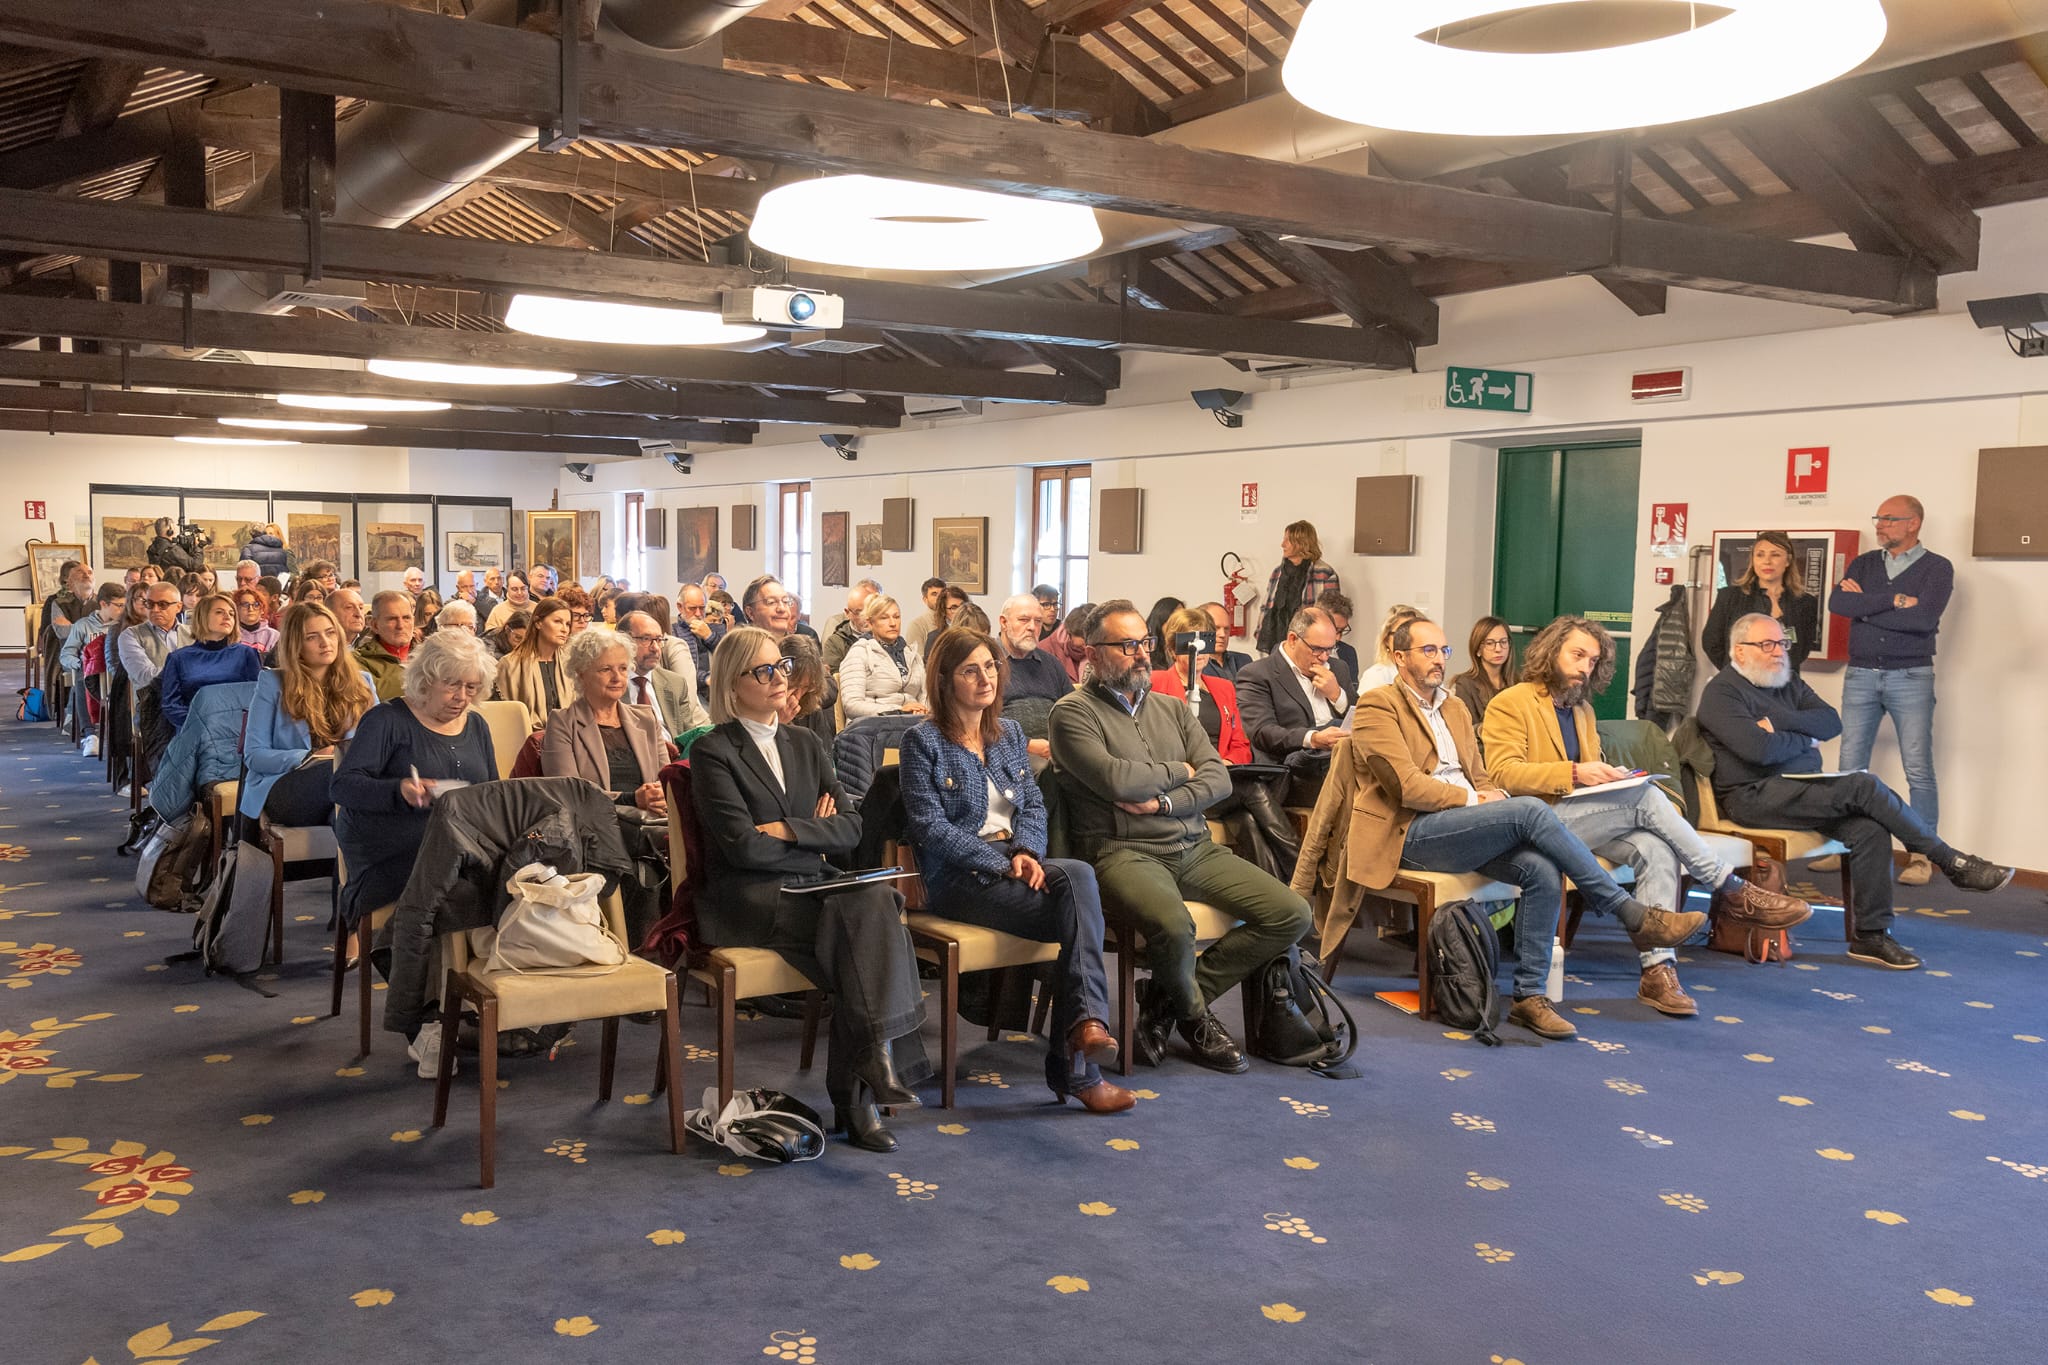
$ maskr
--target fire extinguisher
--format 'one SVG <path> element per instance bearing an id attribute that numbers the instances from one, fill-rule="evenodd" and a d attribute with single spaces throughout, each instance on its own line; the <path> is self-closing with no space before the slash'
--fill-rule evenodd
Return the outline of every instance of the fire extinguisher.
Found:
<path id="1" fill-rule="evenodd" d="M 1237 590 L 1248 580 L 1241 557 L 1234 552 L 1226 552 L 1219 562 L 1219 569 L 1225 576 L 1221 599 L 1229 621 L 1225 631 L 1226 637 L 1248 637 L 1249 608 L 1258 595 L 1255 589 L 1241 601 Z"/>

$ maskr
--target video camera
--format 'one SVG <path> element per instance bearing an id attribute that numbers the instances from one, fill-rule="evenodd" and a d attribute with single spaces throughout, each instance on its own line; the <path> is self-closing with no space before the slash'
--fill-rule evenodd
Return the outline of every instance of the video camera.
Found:
<path id="1" fill-rule="evenodd" d="M 174 539 L 195 550 L 202 550 L 214 543 L 211 535 L 195 522 L 186 521 L 179 524 L 179 533 Z"/>

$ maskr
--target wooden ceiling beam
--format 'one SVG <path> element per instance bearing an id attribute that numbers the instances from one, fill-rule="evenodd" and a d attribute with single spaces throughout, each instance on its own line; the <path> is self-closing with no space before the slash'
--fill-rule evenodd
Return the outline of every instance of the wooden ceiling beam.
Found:
<path id="1" fill-rule="evenodd" d="M 440 431 L 404 431 L 387 428 L 374 428 L 358 433 L 279 433 L 277 439 L 313 445 L 432 448 L 626 459 L 640 459 L 640 448 L 632 441 L 480 434 Z M 48 410 L 29 411 L 0 408 L 0 431 L 57 434 L 88 434 L 170 438 L 182 436 L 211 436 L 222 439 L 250 439 L 256 434 L 187 419 L 120 415 L 94 415 Z M 25 449 L 17 441 L 9 444 L 18 449 Z"/>
<path id="2" fill-rule="evenodd" d="M 1197 148 L 879 100 L 823 87 L 714 70 L 620 44 L 585 44 L 578 53 L 583 136 L 618 142 L 695 148 L 817 170 L 895 174 L 1058 198 L 1107 209 L 1483 260 L 1541 262 L 1576 270 L 1607 269 L 1622 278 L 1864 311 L 1907 313 L 1934 306 L 1936 276 L 1922 265 L 1872 253 L 1749 238 L 1666 222 L 1614 221 L 1590 210 L 1501 200 L 1432 185 L 1401 183 Z M 544 36 L 352 0 L 279 0 L 255 10 L 229 0 L 11 0 L 0 16 L 0 38 L 95 55 L 152 60 L 219 74 L 518 123 L 545 123 L 559 105 L 559 46 Z"/>
<path id="3" fill-rule="evenodd" d="M 695 207 L 711 211 L 753 213 L 767 185 L 763 182 L 708 173 L 701 169 L 694 173 L 566 153 L 559 154 L 531 151 L 518 154 L 482 176 L 480 183 L 564 194 L 579 193 L 616 198 L 637 208 L 653 207 L 666 211 Z"/>
<path id="4" fill-rule="evenodd" d="M 56 137 L 66 138 L 109 125 L 118 119 L 146 69 L 142 63 L 115 59 L 99 59 L 86 64 L 60 118 Z"/>
<path id="5" fill-rule="evenodd" d="M 1526 197 L 1546 202 L 1571 204 L 1591 210 L 1608 211 L 1589 192 L 1571 187 L 1573 175 L 1561 169 L 1547 172 L 1531 167 L 1522 167 L 1506 176 L 1510 184 Z M 1668 289 L 1661 284 L 1637 281 L 1603 272 L 1590 272 L 1606 292 L 1637 316 L 1663 315 L 1668 305 Z M 1617 160 L 1625 154 L 1621 141 L 1611 140 L 1599 145 L 1606 153 L 1609 183 L 1630 183 Z M 1585 159 L 1580 160 L 1577 174 L 1586 175 Z"/>
<path id="6" fill-rule="evenodd" d="M 1412 346 L 1435 345 L 1438 337 L 1438 306 L 1415 288 L 1402 267 L 1374 251 L 1345 252 L 1262 233 L 1248 233 L 1244 240 L 1289 276 L 1322 292 L 1334 306 L 1361 328 L 1388 327 L 1405 340 Z"/>
<path id="7" fill-rule="evenodd" d="M 658 389 L 626 384 L 569 384 L 542 386 L 464 386 L 440 391 L 457 408 L 519 412 L 609 415 L 671 421 L 783 422 L 833 426 L 892 427 L 899 425 L 901 400 L 846 403 L 805 395 L 703 389 L 686 386 Z M 268 398 L 283 392 L 373 398 L 416 398 L 421 392 L 418 385 L 357 370 L 236 363 L 113 354 L 54 353 L 0 349 L 0 380 L 95 385 L 104 391 L 135 385 Z"/>
<path id="8" fill-rule="evenodd" d="M 818 392 L 850 391 L 1047 403 L 1101 404 L 1105 395 L 1099 387 L 1066 377 L 981 370 L 894 365 L 839 356 L 801 359 L 686 348 L 657 348 L 568 343 L 516 334 L 474 332 L 194 309 L 0 297 L 0 335 L 49 335 L 200 350 L 216 348 L 357 359 L 392 358 L 463 364 L 557 368 L 585 375 L 641 376 L 695 382 L 753 384 Z"/>
<path id="9" fill-rule="evenodd" d="M 1392 360 L 1375 342 L 1330 328 L 1246 328 L 1199 316 L 1146 314 L 1135 323 L 1114 305 L 1045 299 L 995 290 L 967 290 L 819 275 L 796 275 L 791 281 L 841 295 L 850 325 L 959 334 L 992 339 L 1135 348 L 1185 354 L 1239 354 L 1379 367 Z M 703 306 L 717 303 L 720 293 L 760 282 L 749 269 L 373 228 L 329 224 L 322 228 L 322 264 L 328 277 L 392 284 L 454 285 L 506 292 L 529 291 Z M 304 225 L 295 219 L 182 212 L 150 205 L 69 199 L 0 190 L 0 246 L 243 270 L 302 271 L 307 267 Z"/>

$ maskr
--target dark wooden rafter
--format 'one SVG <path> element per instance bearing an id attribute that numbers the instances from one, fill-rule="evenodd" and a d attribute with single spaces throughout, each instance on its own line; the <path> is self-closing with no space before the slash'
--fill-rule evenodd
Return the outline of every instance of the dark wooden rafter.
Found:
<path id="1" fill-rule="evenodd" d="M 61 139 L 106 126 L 118 119 L 146 69 L 142 63 L 115 59 L 99 59 L 86 64 L 60 118 L 56 136 Z"/>
<path id="2" fill-rule="evenodd" d="M 1538 261 L 1635 280 L 1870 311 L 1910 313 L 1933 305 L 1934 274 L 1922 266 L 1886 255 L 1748 238 L 1668 222 L 1624 221 L 1577 208 L 1478 197 L 1432 185 L 1396 183 L 1213 151 L 877 100 L 819 87 L 717 71 L 619 45 L 583 44 L 578 54 L 584 134 L 608 141 L 693 147 L 815 169 L 916 175 L 989 189 L 1051 195 L 1104 208 L 1482 260 Z M 557 45 L 544 37 L 350 0 L 282 0 L 253 13 L 229 0 L 104 0 L 82 7 L 60 0 L 12 0 L 0 17 L 0 39 L 41 43 L 98 56 L 151 59 L 234 78 L 282 80 L 295 86 L 512 121 L 543 123 L 559 102 Z"/>
<path id="3" fill-rule="evenodd" d="M 1334 306 L 1361 328 L 1387 328 L 1405 341 L 1409 347 L 1412 367 L 1413 347 L 1435 345 L 1438 334 L 1438 306 L 1414 287 L 1403 268 L 1376 251 L 1346 252 L 1262 233 L 1250 233 L 1245 240 L 1290 277 L 1323 293 Z"/>
<path id="4" fill-rule="evenodd" d="M 480 183 L 564 194 L 580 193 L 606 196 L 637 208 L 667 212 L 683 208 L 752 214 L 767 186 L 761 181 L 705 173 L 650 167 L 640 164 L 568 153 L 554 154 L 536 151 L 521 153 L 484 174 Z"/>
<path id="5" fill-rule="evenodd" d="M 455 432 L 374 428 L 363 432 L 341 433 L 300 432 L 278 433 L 276 438 L 306 444 L 392 446 L 587 456 L 617 459 L 640 458 L 640 449 L 633 441 Z M 260 433 L 230 428 L 206 427 L 187 419 L 116 414 L 87 414 L 49 410 L 17 410 L 0 407 L 0 431 L 159 437 L 206 436 L 228 439 L 260 438 Z"/>
<path id="6" fill-rule="evenodd" d="M 1967 73 L 1962 77 L 1963 83 L 1973 96 L 2000 125 L 2021 149 L 2040 145 L 2041 138 L 1998 92 L 1981 70 Z"/>
<path id="7" fill-rule="evenodd" d="M 663 422 L 694 421 L 774 422 L 891 427 L 898 425 L 901 401 L 885 399 L 849 404 L 808 394 L 758 393 L 680 385 L 661 388 L 619 384 L 496 387 L 466 386 L 442 394 L 457 407 L 516 412 L 607 415 Z M 0 349 L 0 379 L 42 384 L 94 385 L 104 390 L 130 385 L 264 397 L 295 392 L 366 398 L 415 398 L 420 392 L 418 386 L 356 370 L 173 359 L 158 356 L 55 354 Z"/>

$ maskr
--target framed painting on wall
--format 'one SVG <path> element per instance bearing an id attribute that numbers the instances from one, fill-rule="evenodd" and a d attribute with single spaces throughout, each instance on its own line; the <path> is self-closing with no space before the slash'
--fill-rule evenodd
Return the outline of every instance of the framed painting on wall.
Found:
<path id="1" fill-rule="evenodd" d="M 153 518 L 132 516 L 104 516 L 101 520 L 102 551 L 98 567 L 113 569 L 139 568 L 147 564 L 147 549 L 154 537 Z"/>
<path id="2" fill-rule="evenodd" d="M 826 512 L 821 515 L 820 559 L 821 585 L 845 587 L 850 583 L 849 566 L 850 512 Z"/>
<path id="3" fill-rule="evenodd" d="M 934 518 L 933 523 L 934 575 L 970 594 L 981 594 L 987 592 L 987 561 L 988 517 L 963 517 L 959 518 Z"/>
<path id="4" fill-rule="evenodd" d="M 718 520 L 718 507 L 676 508 L 675 515 L 676 558 L 676 576 L 678 584 L 701 583 L 704 578 L 719 569 Z"/>
<path id="5" fill-rule="evenodd" d="M 603 557 L 601 512 L 594 510 L 580 510 L 576 512 L 577 538 L 577 570 L 574 575 L 564 574 L 563 582 L 578 580 L 585 575 L 595 578 L 602 570 Z"/>
<path id="6" fill-rule="evenodd" d="M 90 557 L 84 544 L 29 542 L 25 547 L 30 570 L 35 603 L 40 604 L 62 586 L 62 569 L 65 562 L 73 560 L 89 563 Z"/>
<path id="7" fill-rule="evenodd" d="M 879 523 L 857 525 L 856 530 L 856 564 L 866 567 L 882 565 L 883 559 L 883 526 Z"/>
<path id="8" fill-rule="evenodd" d="M 526 512 L 525 563 L 519 567 L 529 569 L 544 563 L 555 569 L 562 583 L 578 580 L 578 560 L 577 513 L 573 511 L 551 510 Z"/>
<path id="9" fill-rule="evenodd" d="M 370 523 L 363 529 L 367 568 L 371 572 L 402 572 L 410 568 L 425 568 L 426 526 L 418 523 Z"/>
<path id="10" fill-rule="evenodd" d="M 322 513 L 289 513 L 286 520 L 287 542 L 293 552 L 296 562 L 303 565 L 318 560 L 339 565 L 341 557 L 341 516 Z"/>
<path id="11" fill-rule="evenodd" d="M 505 536 L 503 532 L 468 530 L 451 530 L 444 534 L 446 545 L 446 569 L 453 572 L 486 570 L 505 567 Z"/>
<path id="12" fill-rule="evenodd" d="M 240 550 L 262 530 L 262 524 L 241 520 L 196 518 L 194 522 L 210 537 L 210 543 L 202 554 L 205 567 L 210 570 L 232 570 L 242 557 Z"/>

